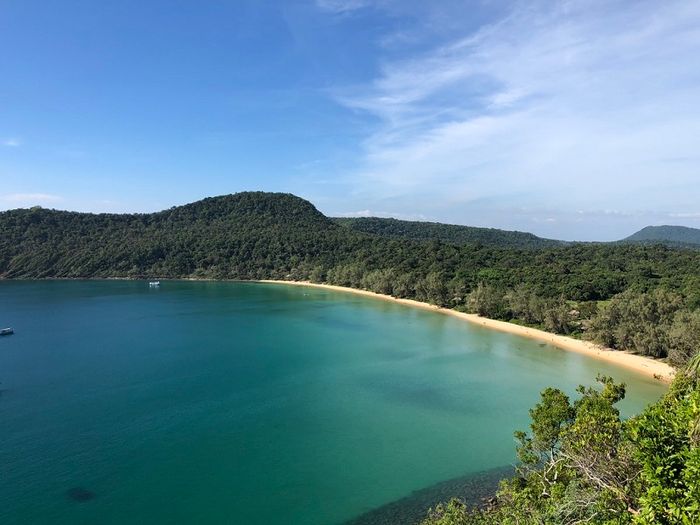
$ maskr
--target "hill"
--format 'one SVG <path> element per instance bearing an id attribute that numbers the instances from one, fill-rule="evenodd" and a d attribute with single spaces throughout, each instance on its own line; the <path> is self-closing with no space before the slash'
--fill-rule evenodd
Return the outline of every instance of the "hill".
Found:
<path id="1" fill-rule="evenodd" d="M 277 279 L 311 280 L 367 289 L 444 305 L 464 306 L 469 293 L 482 284 L 504 291 L 521 287 L 542 298 L 564 298 L 575 301 L 602 301 L 630 288 L 649 290 L 659 287 L 696 290 L 700 253 L 686 250 L 676 250 L 656 245 L 584 244 L 556 245 L 535 250 L 521 247 L 503 247 L 501 242 L 463 244 L 439 240 L 425 241 L 364 232 L 328 219 L 310 203 L 291 194 L 247 192 L 211 198 L 151 214 L 92 214 L 34 208 L 0 212 L 0 278 L 102 278 L 109 277 L 150 278 Z M 492 316 L 511 315 L 511 310 L 501 310 L 494 305 Z M 523 241 L 531 237 L 515 236 Z"/>
<path id="2" fill-rule="evenodd" d="M 685 247 L 700 247 L 700 229 L 681 226 L 662 225 L 664 226 L 648 226 L 626 238 L 621 242 L 648 243 L 660 243 L 674 246 Z"/>
<path id="3" fill-rule="evenodd" d="M 150 275 L 230 277 L 253 278 L 259 274 L 268 275 L 266 270 L 294 263 L 297 257 L 316 252 L 325 235 L 341 228 L 321 214 L 311 203 L 289 194 L 245 192 L 237 194 L 210 198 L 152 214 L 96 214 L 51 210 L 39 208 L 11 210 L 0 214 L 0 276 L 7 278 L 137 277 Z"/>
<path id="4" fill-rule="evenodd" d="M 389 238 L 402 238 L 421 241 L 436 240 L 453 244 L 466 244 L 470 243 L 503 248 L 517 248 L 532 249 L 559 246 L 565 245 L 563 241 L 540 238 L 531 233 L 496 229 L 417 221 L 409 221 L 387 218 L 368 217 L 366 218 L 333 218 L 335 222 L 353 230 Z"/>

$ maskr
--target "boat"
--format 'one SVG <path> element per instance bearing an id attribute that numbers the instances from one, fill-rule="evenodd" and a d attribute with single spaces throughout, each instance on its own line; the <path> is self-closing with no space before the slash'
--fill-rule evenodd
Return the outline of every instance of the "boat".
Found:
<path id="1" fill-rule="evenodd" d="M 151 281 L 153 282 L 149 282 L 149 287 L 159 287 L 160 285 L 160 281 Z"/>
<path id="2" fill-rule="evenodd" d="M 14 329 L 10 327 L 2 329 L 0 329 L 0 336 L 9 335 L 10 335 L 14 333 Z"/>

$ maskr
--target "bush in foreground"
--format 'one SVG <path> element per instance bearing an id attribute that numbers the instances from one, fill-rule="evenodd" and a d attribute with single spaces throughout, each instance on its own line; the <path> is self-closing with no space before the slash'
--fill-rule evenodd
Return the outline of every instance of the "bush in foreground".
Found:
<path id="1" fill-rule="evenodd" d="M 637 417 L 623 421 L 615 405 L 625 396 L 625 387 L 606 377 L 599 377 L 600 389 L 578 387 L 579 398 L 572 402 L 561 390 L 549 388 L 542 392 L 540 402 L 530 411 L 531 419 L 530 432 L 516 432 L 520 464 L 517 477 L 502 482 L 494 504 L 484 509 L 470 509 L 456 499 L 430 510 L 422 525 L 529 524 L 637 524 L 688 525 L 700 523 L 700 357 L 696 356 L 684 371 L 680 372 L 665 396 Z"/>

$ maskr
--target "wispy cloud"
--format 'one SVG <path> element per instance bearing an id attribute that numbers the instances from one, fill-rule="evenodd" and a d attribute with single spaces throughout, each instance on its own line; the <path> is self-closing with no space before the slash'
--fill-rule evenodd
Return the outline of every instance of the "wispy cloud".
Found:
<path id="1" fill-rule="evenodd" d="M 0 195 L 0 200 L 16 205 L 31 205 L 48 204 L 60 202 L 64 199 L 61 196 L 43 193 L 11 193 L 13 194 Z"/>
<path id="2" fill-rule="evenodd" d="M 377 118 L 378 128 L 365 139 L 360 167 L 356 170 L 357 189 L 371 199 L 410 199 L 409 205 L 432 213 L 427 201 L 455 207 L 480 199 L 496 199 L 504 205 L 558 206 L 580 208 L 667 209 L 690 208 L 700 197 L 697 162 L 668 163 L 668 158 L 695 158 L 700 147 L 700 105 L 696 104 L 700 83 L 696 63 L 700 52 L 700 3 L 680 0 L 627 2 L 603 0 L 572 0 L 564 2 L 517 2 L 503 19 L 421 55 L 383 61 L 379 75 L 368 85 L 339 88 L 334 94 L 339 103 Z"/>
<path id="3" fill-rule="evenodd" d="M 370 5 L 370 0 L 316 0 L 316 5 L 321 9 L 335 13 L 345 13 L 366 7 Z"/>
<path id="4" fill-rule="evenodd" d="M 2 140 L 1 144 L 6 147 L 12 147 L 12 148 L 21 146 L 22 144 L 21 140 L 17 138 L 7 138 L 3 140 Z"/>
<path id="5" fill-rule="evenodd" d="M 693 219 L 700 219 L 700 212 L 677 212 L 675 213 L 670 213 L 669 216 L 670 218 Z"/>
<path id="6" fill-rule="evenodd" d="M 373 217 L 392 218 L 404 220 L 419 221 L 426 221 L 431 219 L 423 214 L 415 213 L 417 214 L 400 212 L 378 211 L 373 211 L 369 209 L 364 210 L 360 210 L 348 212 L 344 212 L 333 214 L 339 217 L 352 218 L 362 218 Z"/>

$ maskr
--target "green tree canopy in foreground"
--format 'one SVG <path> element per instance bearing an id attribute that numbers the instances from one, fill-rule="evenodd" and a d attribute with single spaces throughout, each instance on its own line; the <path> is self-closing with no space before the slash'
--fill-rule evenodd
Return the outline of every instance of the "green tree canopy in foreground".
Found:
<path id="1" fill-rule="evenodd" d="M 457 499 L 431 509 L 422 525 L 461 525 L 590 524 L 689 525 L 700 524 L 700 357 L 696 356 L 687 368 L 679 374 L 664 397 L 637 417 L 624 422 L 615 406 L 625 395 L 625 388 L 608 377 L 599 377 L 600 389 L 579 387 L 579 397 L 572 403 L 562 391 L 550 388 L 543 391 L 540 402 L 530 411 L 531 421 L 530 432 L 517 432 L 519 465 L 516 477 L 502 482 L 495 503 L 485 509 L 469 509 Z"/>

